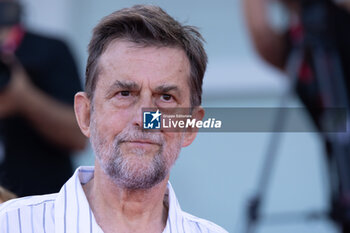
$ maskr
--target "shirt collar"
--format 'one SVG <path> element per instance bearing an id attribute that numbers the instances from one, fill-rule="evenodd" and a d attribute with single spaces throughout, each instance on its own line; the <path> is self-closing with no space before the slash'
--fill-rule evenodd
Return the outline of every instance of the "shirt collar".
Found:
<path id="1" fill-rule="evenodd" d="M 60 191 L 55 202 L 55 227 L 56 233 L 80 232 L 84 233 L 88 232 L 103 233 L 103 232 L 96 222 L 82 187 L 82 185 L 86 183 L 94 177 L 94 167 L 83 166 L 76 169 L 74 174 L 65 184 Z M 163 233 L 174 232 L 180 232 L 176 227 L 182 220 L 182 211 L 178 202 L 174 191 L 169 181 L 168 184 L 164 202 L 168 204 L 168 217 L 165 229 L 164 229 Z"/>

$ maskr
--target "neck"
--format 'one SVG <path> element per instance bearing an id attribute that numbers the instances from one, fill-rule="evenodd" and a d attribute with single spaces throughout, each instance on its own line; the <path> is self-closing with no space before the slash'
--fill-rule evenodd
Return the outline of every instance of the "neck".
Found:
<path id="1" fill-rule="evenodd" d="M 160 183 L 150 189 L 144 190 L 130 190 L 119 187 L 104 173 L 96 161 L 95 168 L 94 178 L 87 183 L 83 188 L 88 200 L 90 206 L 97 222 L 104 232 L 108 233 L 123 232 L 162 232 L 166 224 L 167 216 L 167 210 L 163 204 L 163 201 L 167 186 L 167 183 L 169 176 Z"/>

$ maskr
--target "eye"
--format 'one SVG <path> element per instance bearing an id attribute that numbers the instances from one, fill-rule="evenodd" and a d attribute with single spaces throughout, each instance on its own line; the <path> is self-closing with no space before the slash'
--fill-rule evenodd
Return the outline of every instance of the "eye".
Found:
<path id="1" fill-rule="evenodd" d="M 120 95 L 125 97 L 130 95 L 130 91 L 123 91 L 119 92 Z"/>
<path id="2" fill-rule="evenodd" d="M 173 98 L 171 95 L 167 94 L 162 94 L 161 97 L 161 99 L 168 102 L 172 100 Z"/>

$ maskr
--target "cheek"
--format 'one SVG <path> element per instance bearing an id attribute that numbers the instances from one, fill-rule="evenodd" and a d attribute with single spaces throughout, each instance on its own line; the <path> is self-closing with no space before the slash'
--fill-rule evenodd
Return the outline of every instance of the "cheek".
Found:
<path id="1" fill-rule="evenodd" d="M 177 156 L 177 155 L 172 154 L 175 153 L 181 150 L 183 139 L 183 133 L 175 132 L 169 132 L 164 134 L 166 143 L 166 147 L 167 153 L 171 153 L 172 157 Z"/>
<path id="2" fill-rule="evenodd" d="M 103 135 L 106 140 L 110 142 L 114 140 L 115 136 L 119 134 L 127 125 L 130 118 L 130 117 L 127 112 L 121 111 L 111 111 L 107 112 L 103 113 L 105 114 L 100 114 L 97 118 L 98 125 L 98 129 L 100 133 L 100 135 Z"/>

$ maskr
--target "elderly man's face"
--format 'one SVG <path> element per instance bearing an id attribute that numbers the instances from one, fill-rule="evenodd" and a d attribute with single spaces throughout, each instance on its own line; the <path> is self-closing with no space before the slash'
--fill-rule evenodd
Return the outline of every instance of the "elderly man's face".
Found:
<path id="1" fill-rule="evenodd" d="M 193 140 L 186 140 L 186 133 L 174 132 L 148 132 L 142 131 L 142 108 L 152 107 L 159 108 L 190 107 L 190 89 L 188 83 L 190 71 L 190 65 L 188 59 L 182 50 L 174 48 L 141 47 L 133 43 L 117 40 L 110 44 L 99 60 L 100 71 L 93 99 L 93 108 L 90 121 L 90 135 L 92 144 L 101 168 L 115 183 L 129 189 L 146 189 L 151 187 L 163 180 L 179 154 L 181 147 L 190 144 Z"/>

